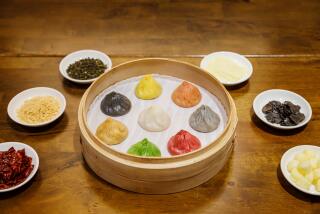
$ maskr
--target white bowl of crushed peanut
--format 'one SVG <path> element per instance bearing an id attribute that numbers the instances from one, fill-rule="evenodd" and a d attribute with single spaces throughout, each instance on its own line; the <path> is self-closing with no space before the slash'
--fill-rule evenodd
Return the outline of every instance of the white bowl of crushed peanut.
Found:
<path id="1" fill-rule="evenodd" d="M 9 117 L 14 121 L 19 124 L 26 126 L 33 127 L 37 127 L 46 125 L 53 122 L 60 117 L 63 113 L 65 109 L 66 105 L 66 101 L 64 96 L 58 91 L 52 88 L 44 87 L 35 87 L 23 91 L 18 94 L 12 98 L 8 105 L 7 110 Z"/>

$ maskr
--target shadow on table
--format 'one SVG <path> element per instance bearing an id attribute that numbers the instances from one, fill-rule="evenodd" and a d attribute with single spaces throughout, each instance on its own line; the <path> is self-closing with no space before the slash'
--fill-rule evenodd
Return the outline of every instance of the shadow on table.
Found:
<path id="1" fill-rule="evenodd" d="M 303 192 L 302 192 L 291 185 L 286 179 L 283 175 L 279 163 L 277 170 L 277 176 L 280 183 L 283 188 L 290 194 L 296 198 L 297 198 L 304 201 L 309 202 L 320 202 L 320 198 L 316 196 L 310 195 Z"/>
<path id="2" fill-rule="evenodd" d="M 305 129 L 306 125 L 299 128 L 288 130 L 283 130 L 274 128 L 266 124 L 259 119 L 254 112 L 253 108 L 251 107 L 250 113 L 251 115 L 251 119 L 252 121 L 256 126 L 264 131 L 274 135 L 284 136 L 288 136 L 297 134 L 301 132 Z"/>
<path id="3" fill-rule="evenodd" d="M 23 194 L 26 190 L 30 188 L 29 192 L 30 191 L 33 191 L 41 185 L 37 184 L 39 185 L 36 185 L 37 182 L 41 183 L 41 173 L 39 169 L 38 170 L 37 172 L 31 180 L 22 186 L 17 189 L 13 190 L 8 192 L 0 193 L 0 200 L 4 200 L 12 198 L 19 195 L 19 194 Z M 32 184 L 34 184 L 35 182 L 35 185 Z"/>
<path id="4" fill-rule="evenodd" d="M 71 89 L 86 89 L 90 86 L 90 82 L 89 84 L 82 84 L 73 82 L 68 80 L 64 78 L 63 79 L 62 81 L 64 89 L 68 90 Z"/>
<path id="5" fill-rule="evenodd" d="M 38 127 L 29 127 L 21 125 L 15 122 L 7 115 L 7 122 L 11 128 L 15 130 L 20 132 L 37 133 L 48 131 L 49 129 L 53 129 L 55 127 L 59 126 L 62 130 L 66 127 L 68 122 L 68 118 L 67 114 L 63 113 L 58 119 L 47 125 Z M 64 122 L 60 122 L 63 120 L 64 120 Z"/>
<path id="6" fill-rule="evenodd" d="M 80 130 L 78 124 L 77 127 L 76 127 L 73 139 L 73 143 L 75 152 L 81 155 L 81 145 Z"/>
<path id="7" fill-rule="evenodd" d="M 248 80 L 246 81 L 236 85 L 230 86 L 225 86 L 228 91 L 231 91 L 236 90 L 241 88 L 245 89 L 244 93 L 245 92 L 249 91 L 250 83 L 250 81 Z"/>
<path id="8" fill-rule="evenodd" d="M 97 181 L 102 184 L 107 186 L 109 189 L 110 187 L 116 191 L 128 192 L 130 191 L 124 190 L 115 186 L 114 185 L 107 182 L 98 176 L 88 165 L 84 157 L 82 155 L 82 159 L 81 164 L 86 171 Z M 73 141 L 75 152 L 76 152 L 80 154 L 82 153 L 82 149 L 81 146 L 82 142 L 80 136 L 80 130 L 78 126 L 77 128 L 74 135 L 74 143 Z"/>
<path id="9" fill-rule="evenodd" d="M 225 190 L 227 186 L 231 186 L 235 185 L 233 182 L 227 181 L 227 176 L 231 168 L 233 151 L 232 152 L 229 159 L 221 171 L 215 176 L 208 181 L 199 186 L 183 192 L 161 195 L 151 195 L 136 193 L 126 190 L 120 188 L 107 182 L 101 178 L 92 170 L 90 169 L 83 156 L 83 167 L 99 184 L 94 184 L 93 190 L 102 197 L 107 197 L 109 194 L 114 196 L 108 200 L 104 200 L 104 206 L 114 208 L 114 210 L 124 211 L 133 210 L 131 211 L 139 210 L 138 208 L 142 206 L 144 210 L 150 209 L 153 213 L 159 212 L 170 213 L 176 211 L 190 213 L 195 213 L 208 204 L 220 197 Z M 172 205 L 175 204 L 179 204 L 184 205 L 177 207 Z M 123 203 L 123 199 L 127 199 L 128 203 Z M 186 204 L 186 200 L 188 200 L 187 206 Z"/>

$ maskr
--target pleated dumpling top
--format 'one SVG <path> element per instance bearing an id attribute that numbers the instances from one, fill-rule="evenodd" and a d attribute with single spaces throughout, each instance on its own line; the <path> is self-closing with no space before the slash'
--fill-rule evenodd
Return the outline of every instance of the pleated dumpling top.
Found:
<path id="1" fill-rule="evenodd" d="M 201 105 L 197 110 L 193 112 L 189 119 L 189 124 L 194 130 L 205 133 L 211 132 L 217 129 L 219 125 L 220 121 L 220 119 L 217 113 L 214 112 L 209 106 L 205 105 Z"/>
<path id="2" fill-rule="evenodd" d="M 172 94 L 172 101 L 177 105 L 181 107 L 186 108 L 192 107 L 198 104 L 201 100 L 201 94 L 198 88 L 189 82 L 183 81 L 174 91 Z"/>
<path id="3" fill-rule="evenodd" d="M 154 79 L 152 75 L 145 75 L 139 82 L 135 89 L 135 93 L 138 98 L 145 100 L 149 100 L 154 99 L 160 96 L 162 92 L 162 88 L 160 84 Z"/>

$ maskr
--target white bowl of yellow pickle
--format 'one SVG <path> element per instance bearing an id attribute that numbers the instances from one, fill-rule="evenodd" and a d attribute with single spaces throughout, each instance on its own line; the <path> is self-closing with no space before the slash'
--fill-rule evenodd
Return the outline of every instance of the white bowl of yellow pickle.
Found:
<path id="1" fill-rule="evenodd" d="M 320 196 L 320 147 L 311 145 L 299 145 L 301 146 L 296 146 L 286 151 L 283 155 L 281 159 L 280 167 L 283 174 L 287 181 L 293 186 L 299 190 L 305 193 L 313 195 Z"/>
<path id="2" fill-rule="evenodd" d="M 57 119 L 62 115 L 64 111 L 66 106 L 66 102 L 65 98 L 62 93 L 61 93 L 55 89 L 46 87 L 35 87 L 22 91 L 12 98 L 8 105 L 7 110 L 9 117 L 15 122 L 22 125 L 30 127 L 37 127 L 46 125 L 53 122 Z"/>

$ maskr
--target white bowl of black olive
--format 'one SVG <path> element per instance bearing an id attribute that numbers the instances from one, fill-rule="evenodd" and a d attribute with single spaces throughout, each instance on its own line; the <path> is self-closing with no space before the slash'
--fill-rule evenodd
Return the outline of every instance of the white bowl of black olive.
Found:
<path id="1" fill-rule="evenodd" d="M 312 116 L 312 109 L 308 101 L 298 94 L 287 90 L 277 89 L 272 89 L 263 92 L 256 96 L 253 103 L 253 108 L 256 115 L 265 123 L 275 128 L 280 129 L 293 129 L 301 127 L 307 124 L 310 120 Z"/>
<path id="2" fill-rule="evenodd" d="M 60 72 L 63 77 L 70 81 L 81 84 L 86 84 L 91 83 L 95 80 L 102 74 L 107 71 L 111 69 L 112 65 L 112 61 L 107 55 L 102 52 L 94 50 L 82 50 L 73 52 L 64 57 L 61 61 L 59 67 Z"/>

